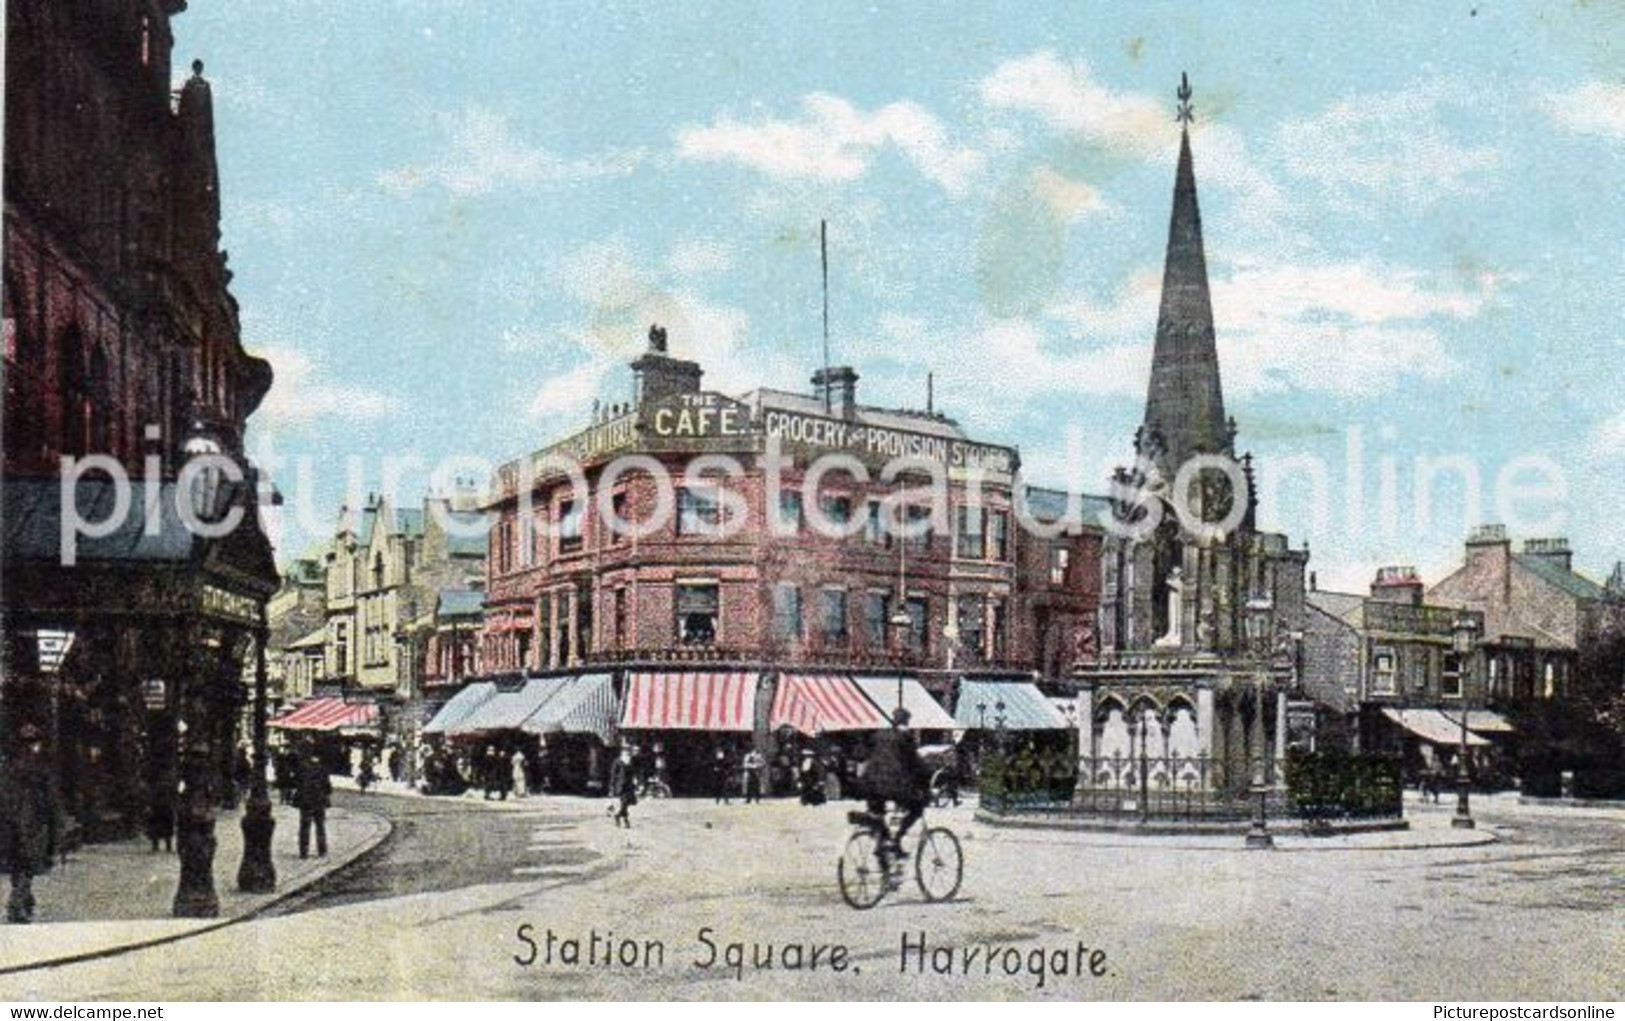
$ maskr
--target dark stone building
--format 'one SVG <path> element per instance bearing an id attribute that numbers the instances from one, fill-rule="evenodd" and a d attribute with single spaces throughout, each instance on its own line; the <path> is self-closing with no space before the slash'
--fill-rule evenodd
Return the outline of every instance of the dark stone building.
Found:
<path id="1" fill-rule="evenodd" d="M 259 520 L 257 484 L 243 454 L 243 427 L 272 384 L 270 364 L 244 352 L 219 231 L 220 202 L 210 88 L 198 61 L 180 90 L 171 92 L 171 18 L 185 7 L 181 0 L 96 0 L 78 3 L 7 4 L 4 223 L 5 444 L 4 449 L 4 697 L 0 701 L 0 753 L 14 756 L 25 742 L 46 744 L 67 829 L 91 840 L 124 837 L 141 829 L 152 798 L 172 798 L 182 779 L 183 859 L 193 879 L 178 913 L 208 914 L 213 893 L 197 884 L 210 864 L 184 836 L 211 827 L 211 802 L 229 796 L 230 761 L 239 742 L 245 668 L 263 637 L 265 601 L 277 587 L 277 572 Z M 84 521 L 109 524 L 65 545 L 61 519 L 76 511 Z M 184 467 L 200 454 L 224 454 L 209 466 Z M 91 470 L 64 467 L 63 458 L 88 459 Z"/>

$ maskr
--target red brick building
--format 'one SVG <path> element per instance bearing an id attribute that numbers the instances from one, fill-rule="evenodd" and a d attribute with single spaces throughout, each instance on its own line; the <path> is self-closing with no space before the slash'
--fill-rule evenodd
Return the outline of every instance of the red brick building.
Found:
<path id="1" fill-rule="evenodd" d="M 68 826 L 91 838 L 123 836 L 141 829 L 153 791 L 175 790 L 178 775 L 189 777 L 188 793 L 225 795 L 246 694 L 241 678 L 264 629 L 264 604 L 278 582 L 242 449 L 244 424 L 272 384 L 270 364 L 244 352 L 219 229 L 220 201 L 210 88 L 197 61 L 181 89 L 171 92 L 171 17 L 186 6 L 178 0 L 110 0 L 96 3 L 23 3 L 7 7 L 4 226 L 5 445 L 4 460 L 6 690 L 0 702 L 0 758 L 44 740 Z M 69 558 L 59 539 L 62 518 L 72 512 L 99 523 L 116 510 L 116 467 L 133 479 L 128 512 L 106 533 L 82 538 Z M 247 476 L 240 484 L 206 471 L 182 491 L 177 475 L 191 456 L 204 452 L 225 454 Z M 71 486 L 77 508 L 63 506 L 60 458 L 107 458 Z M 236 510 L 241 523 L 216 539 L 198 535 L 185 517 L 210 521 Z M 208 914 L 210 893 L 176 909 Z"/>
<path id="2" fill-rule="evenodd" d="M 701 366 L 666 353 L 664 331 L 655 328 L 649 350 L 633 363 L 637 400 L 599 411 L 585 430 L 497 470 L 487 508 L 493 513 L 481 661 L 487 671 L 608 671 L 624 693 L 627 676 L 748 672 L 765 707 L 778 676 L 906 675 L 949 704 L 958 678 L 969 673 L 1058 679 L 1092 649 L 1099 577 L 1099 529 L 1079 526 L 1052 539 L 1021 526 L 1021 515 L 1053 521 L 1065 510 L 1063 494 L 1019 488 L 1015 449 L 976 441 L 944 414 L 860 405 L 855 371 L 842 367 L 817 373 L 812 395 L 760 389 L 737 398 L 701 389 Z M 686 477 L 711 454 L 730 457 L 735 468 Z M 576 463 L 582 476 L 573 486 L 568 468 Z M 887 524 L 907 521 L 911 537 Z M 611 527 L 612 514 L 632 527 Z"/>

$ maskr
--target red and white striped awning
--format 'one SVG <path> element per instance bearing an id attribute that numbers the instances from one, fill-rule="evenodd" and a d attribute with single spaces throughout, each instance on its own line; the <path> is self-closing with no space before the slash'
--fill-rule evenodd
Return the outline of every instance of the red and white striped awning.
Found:
<path id="1" fill-rule="evenodd" d="M 666 729 L 749 732 L 754 730 L 755 704 L 759 675 L 752 672 L 709 672 L 705 673 L 633 673 L 628 675 L 620 724 L 622 729 Z"/>
<path id="2" fill-rule="evenodd" d="M 783 674 L 780 679 L 770 716 L 770 725 L 774 729 L 787 724 L 802 733 L 810 735 L 830 731 L 883 729 L 890 725 L 886 716 L 858 687 L 849 676 L 841 675 L 803 674 Z"/>
<path id="3" fill-rule="evenodd" d="M 337 697 L 325 697 L 312 700 L 275 719 L 267 722 L 269 726 L 288 730 L 333 731 L 374 726 L 378 718 L 378 705 L 370 702 L 349 702 Z"/>

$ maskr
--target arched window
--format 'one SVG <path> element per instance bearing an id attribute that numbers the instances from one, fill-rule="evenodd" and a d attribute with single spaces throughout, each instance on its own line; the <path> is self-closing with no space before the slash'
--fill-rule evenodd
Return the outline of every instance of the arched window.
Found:
<path id="1" fill-rule="evenodd" d="M 57 391 L 60 408 L 60 451 L 66 455 L 82 456 L 90 451 L 89 425 L 91 418 L 91 396 L 87 383 L 85 365 L 85 347 L 83 335 L 77 326 L 71 326 L 62 333 L 58 346 L 57 359 Z"/>

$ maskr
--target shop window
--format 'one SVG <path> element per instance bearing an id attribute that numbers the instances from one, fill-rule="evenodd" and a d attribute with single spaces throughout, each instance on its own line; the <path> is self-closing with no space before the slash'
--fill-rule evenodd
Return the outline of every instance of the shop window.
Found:
<path id="1" fill-rule="evenodd" d="M 1441 694 L 1446 697 L 1461 697 L 1463 693 L 1462 686 L 1462 665 L 1460 656 L 1455 653 L 1446 653 L 1443 658 L 1441 678 Z"/>
<path id="2" fill-rule="evenodd" d="M 1070 566 L 1070 549 L 1063 545 L 1053 545 L 1050 550 L 1049 567 L 1050 585 L 1058 587 L 1066 585 Z"/>
<path id="3" fill-rule="evenodd" d="M 676 589 L 676 621 L 679 642 L 684 645 L 707 646 L 715 644 L 718 631 L 720 599 L 718 586 L 714 583 L 679 584 Z"/>
<path id="4" fill-rule="evenodd" d="M 798 534 L 804 523 L 804 512 L 801 492 L 794 490 L 781 490 L 779 494 L 779 502 L 777 519 L 779 531 L 784 534 Z"/>
<path id="5" fill-rule="evenodd" d="M 1377 694 L 1395 694 L 1396 688 L 1397 665 L 1394 651 L 1384 649 L 1376 651 L 1373 656 L 1372 667 L 1372 691 Z"/>
<path id="6" fill-rule="evenodd" d="M 571 499 L 560 502 L 558 513 L 558 547 L 561 555 L 569 554 L 581 551 L 583 547 L 582 526 L 583 508 Z"/>
<path id="7" fill-rule="evenodd" d="M 870 592 L 865 595 L 864 608 L 864 617 L 865 639 L 872 648 L 883 649 L 890 647 L 888 636 L 891 612 L 890 608 L 891 598 L 886 592 Z"/>
<path id="8" fill-rule="evenodd" d="M 690 486 L 677 489 L 678 521 L 678 535 L 716 535 L 721 520 L 720 501 L 716 486 Z"/>
<path id="9" fill-rule="evenodd" d="M 982 507 L 975 505 L 962 505 L 957 508 L 956 539 L 956 555 L 962 558 L 982 559 L 985 555 L 985 515 Z"/>
<path id="10" fill-rule="evenodd" d="M 781 583 L 774 586 L 772 591 L 773 603 L 773 626 L 775 638 L 781 641 L 792 642 L 800 641 L 802 636 L 802 614 L 800 589 L 793 584 Z"/>
<path id="11" fill-rule="evenodd" d="M 835 643 L 844 642 L 848 637 L 847 614 L 847 592 L 842 589 L 823 589 L 820 595 L 820 630 L 825 643 Z"/>
<path id="12" fill-rule="evenodd" d="M 1548 661 L 1544 667 L 1543 697 L 1547 699 L 1553 698 L 1557 690 L 1557 668 L 1555 663 Z"/>

